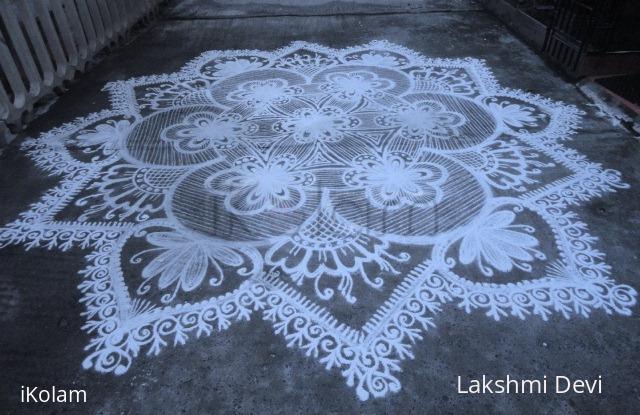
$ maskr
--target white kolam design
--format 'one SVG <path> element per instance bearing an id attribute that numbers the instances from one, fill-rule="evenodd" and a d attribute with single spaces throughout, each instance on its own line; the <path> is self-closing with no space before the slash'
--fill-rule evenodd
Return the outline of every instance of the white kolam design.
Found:
<path id="1" fill-rule="evenodd" d="M 579 204 L 625 186 L 617 171 L 606 169 L 563 145 L 578 126 L 580 110 L 526 92 L 501 88 L 482 61 L 475 59 L 432 59 L 383 40 L 339 50 L 299 41 L 274 52 L 241 50 L 205 52 L 176 73 L 108 83 L 112 108 L 80 118 L 24 143 L 24 148 L 37 165 L 61 180 L 16 221 L 0 230 L 0 243 L 64 250 L 86 248 L 88 266 L 80 272 L 87 331 L 91 336 L 83 366 L 102 372 L 125 373 L 139 353 L 158 354 L 166 346 L 225 330 L 258 314 L 293 347 L 342 374 L 361 400 L 399 391 L 401 365 L 447 303 L 469 312 L 480 311 L 492 319 L 539 317 L 545 320 L 552 314 L 588 317 L 593 310 L 629 316 L 637 294 L 631 286 L 615 284 L 603 256 L 579 215 Z M 344 319 L 356 314 L 366 316 L 361 321 Z"/>

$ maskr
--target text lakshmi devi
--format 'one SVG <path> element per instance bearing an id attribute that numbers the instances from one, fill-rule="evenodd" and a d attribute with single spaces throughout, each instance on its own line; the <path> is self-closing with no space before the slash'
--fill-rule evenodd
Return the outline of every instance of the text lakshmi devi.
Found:
<path id="1" fill-rule="evenodd" d="M 544 376 L 538 379 L 515 379 L 508 375 L 503 378 L 494 379 L 482 374 L 482 377 L 477 379 L 464 379 L 460 376 L 457 376 L 457 393 L 462 394 L 545 394 L 549 393 L 564 394 L 568 393 L 583 394 L 602 394 L 602 376 L 598 374 L 597 378 L 589 379 L 572 379 L 566 376 L 557 375 L 553 377 Z"/>

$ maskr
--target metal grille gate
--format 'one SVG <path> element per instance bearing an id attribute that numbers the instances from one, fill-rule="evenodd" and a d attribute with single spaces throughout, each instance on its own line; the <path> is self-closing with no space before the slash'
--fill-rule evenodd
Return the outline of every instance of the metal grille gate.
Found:
<path id="1" fill-rule="evenodd" d="M 616 23 L 622 2 L 614 0 L 555 0 L 554 13 L 552 20 L 548 26 L 543 48 L 543 52 L 571 73 L 576 71 L 583 56 L 590 51 L 605 50 L 611 39 L 611 35 Z"/>

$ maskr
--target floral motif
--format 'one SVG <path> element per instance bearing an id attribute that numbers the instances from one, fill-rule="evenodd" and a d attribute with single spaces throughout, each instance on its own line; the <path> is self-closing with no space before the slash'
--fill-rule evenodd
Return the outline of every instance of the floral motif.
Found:
<path id="1" fill-rule="evenodd" d="M 275 78 L 272 79 L 249 81 L 242 84 L 234 91 L 228 94 L 229 99 L 237 101 L 244 102 L 248 107 L 262 108 L 269 105 L 284 104 L 288 102 L 293 95 L 302 92 L 294 86 L 290 86 L 287 80 Z"/>
<path id="2" fill-rule="evenodd" d="M 282 56 L 275 60 L 273 67 L 290 69 L 301 73 L 312 74 L 323 68 L 339 62 L 335 57 L 320 52 L 310 51 L 304 51 L 300 50 L 288 55 Z"/>
<path id="3" fill-rule="evenodd" d="M 487 105 L 488 107 L 495 116 L 506 124 L 514 128 L 534 127 L 540 123 L 540 121 L 546 118 L 545 114 L 538 112 L 534 107 L 513 102 L 509 100 L 499 101 L 496 99 L 489 99 Z"/>
<path id="4" fill-rule="evenodd" d="M 142 94 L 139 101 L 140 109 L 146 109 L 157 110 L 196 103 L 201 104 L 210 105 L 214 103 L 211 94 L 210 88 L 211 84 L 209 80 L 200 78 L 178 83 L 168 82 L 145 86 L 146 93 Z"/>
<path id="5" fill-rule="evenodd" d="M 218 286 L 222 284 L 224 277 L 224 273 L 221 264 L 237 268 L 241 267 L 245 262 L 241 254 L 230 248 L 218 245 L 206 240 L 199 239 L 174 232 L 155 232 L 147 235 L 146 240 L 157 247 L 142 252 L 133 257 L 131 261 L 136 264 L 141 261 L 141 256 L 150 252 L 163 251 L 145 266 L 141 274 L 145 281 L 139 286 L 138 294 L 144 294 L 150 290 L 149 284 L 151 280 L 157 277 L 157 282 L 159 289 L 163 290 L 175 284 L 173 292 L 162 297 L 162 302 L 170 302 L 180 290 L 189 292 L 199 287 L 207 274 L 210 286 Z M 259 269 L 255 267 L 250 273 L 244 269 L 239 269 L 238 274 L 245 277 L 256 273 Z"/>
<path id="6" fill-rule="evenodd" d="M 229 59 L 214 63 L 212 66 L 207 68 L 210 73 L 220 77 L 226 77 L 243 73 L 247 71 L 254 70 L 264 66 L 264 62 L 255 58 L 252 59 L 248 58 L 236 58 L 232 59 Z"/>
<path id="7" fill-rule="evenodd" d="M 511 211 L 498 211 L 490 215 L 474 229 L 470 230 L 462 240 L 460 247 L 460 261 L 464 264 L 469 264 L 475 261 L 483 274 L 489 277 L 493 275 L 492 268 L 502 272 L 509 272 L 515 267 L 528 271 L 532 271 L 529 263 L 535 259 L 543 260 L 547 257 L 536 248 L 540 242 L 532 235 L 534 228 L 530 226 L 512 224 L 516 215 Z"/>
<path id="8" fill-rule="evenodd" d="M 477 94 L 477 85 L 467 72 L 458 67 L 453 67 L 423 66 L 411 70 L 410 72 L 416 84 L 416 91 L 420 91 L 438 93 L 455 94 L 463 96 L 472 96 Z"/>
<path id="9" fill-rule="evenodd" d="M 392 80 L 380 78 L 376 73 L 363 70 L 352 72 L 338 72 L 332 73 L 327 76 L 327 83 L 320 86 L 325 91 L 335 93 L 340 99 L 347 100 L 358 99 L 364 96 L 370 95 L 374 95 L 393 86 Z"/>
<path id="10" fill-rule="evenodd" d="M 376 118 L 376 122 L 382 126 L 397 126 L 401 128 L 401 134 L 404 138 L 418 140 L 433 136 L 441 136 L 452 140 L 459 135 L 457 129 L 463 125 L 466 121 L 463 115 L 458 113 L 446 110 L 443 104 L 435 101 L 430 101 L 426 100 L 407 105 L 405 104 L 396 106 L 393 110 L 392 114 L 380 116 Z"/>
<path id="11" fill-rule="evenodd" d="M 198 112 L 187 115 L 182 123 L 173 125 L 162 132 L 161 138 L 172 144 L 176 151 L 183 153 L 195 153 L 209 148 L 220 149 L 225 149 L 234 147 L 245 136 L 257 131 L 257 126 L 251 123 L 243 122 L 242 117 L 236 113 L 226 113 L 218 114 L 210 112 Z"/>
<path id="12" fill-rule="evenodd" d="M 440 202 L 443 196 L 442 185 L 447 177 L 446 171 L 433 163 L 414 161 L 412 157 L 402 152 L 389 152 L 381 156 L 363 155 L 356 157 L 354 161 L 358 168 L 347 170 L 344 175 L 344 182 L 351 186 L 364 189 L 370 203 L 377 208 L 393 210 L 404 206 L 431 207 Z"/>
<path id="13" fill-rule="evenodd" d="M 364 269 L 364 265 L 372 262 L 378 265 L 379 270 L 399 274 L 387 260 L 402 262 L 409 260 L 409 254 L 403 253 L 399 256 L 394 256 L 388 253 L 389 243 L 371 233 L 365 234 L 363 230 L 351 224 L 331 209 L 329 199 L 325 195 L 321 207 L 290 237 L 285 237 L 271 247 L 265 256 L 265 262 L 282 268 L 297 285 L 302 285 L 304 279 L 314 280 L 314 288 L 319 298 L 327 300 L 333 297 L 334 289 L 329 287 L 321 288 L 323 276 L 338 278 L 338 290 L 348 302 L 355 303 L 356 299 L 352 294 L 353 283 L 352 274 L 357 272 L 366 284 L 374 288 L 382 288 L 383 280 L 380 276 L 370 279 Z"/>
<path id="14" fill-rule="evenodd" d="M 163 204 L 167 190 L 171 187 L 184 171 L 180 169 L 169 169 L 142 167 L 125 164 L 121 164 L 112 167 L 97 181 L 91 185 L 90 189 L 96 189 L 96 193 L 77 200 L 75 204 L 80 207 L 90 206 L 78 219 L 82 221 L 88 220 L 94 215 L 105 210 L 104 218 L 111 219 L 117 217 L 122 221 L 134 216 L 136 221 L 143 221 L 149 219 L 151 215 L 161 212 L 164 208 Z M 102 200 L 102 203 L 91 203 L 94 199 Z"/>
<path id="15" fill-rule="evenodd" d="M 348 60 L 352 62 L 364 65 L 376 66 L 389 67 L 394 67 L 399 66 L 406 63 L 406 59 L 405 59 L 400 55 L 396 55 L 386 52 L 380 52 L 376 51 L 376 52 L 363 53 L 353 58 Z"/>
<path id="16" fill-rule="evenodd" d="M 116 152 L 118 143 L 127 135 L 130 130 L 131 126 L 130 122 L 126 120 L 108 120 L 107 122 L 97 125 L 91 130 L 85 130 L 78 133 L 73 143 L 87 152 L 92 152 L 101 151 L 106 155 L 112 154 Z"/>
<path id="17" fill-rule="evenodd" d="M 548 168 L 556 165 L 552 162 L 543 162 L 538 160 L 540 155 L 519 144 L 514 140 L 498 141 L 473 152 L 462 152 L 454 156 L 472 168 L 483 173 L 494 188 L 505 190 L 514 190 L 521 192 L 527 191 L 527 185 L 538 182 L 537 176 L 542 173 L 542 168 Z"/>
<path id="18" fill-rule="evenodd" d="M 274 126 L 274 131 L 288 133 L 299 143 L 326 142 L 336 142 L 341 140 L 345 132 L 355 129 L 361 122 L 356 118 L 348 115 L 340 108 L 327 106 L 320 108 L 309 107 L 296 109 L 291 116 L 286 120 L 278 121 Z"/>
<path id="19" fill-rule="evenodd" d="M 296 159 L 292 156 L 282 156 L 271 160 L 266 163 L 252 157 L 243 158 L 235 162 L 233 167 L 226 170 L 223 170 L 207 179 L 204 185 L 206 189 L 213 193 L 225 197 L 225 206 L 230 212 L 240 215 L 252 215 L 269 210 L 280 212 L 291 212 L 304 205 L 306 198 L 304 187 L 313 184 L 314 178 L 311 173 L 295 170 Z"/>

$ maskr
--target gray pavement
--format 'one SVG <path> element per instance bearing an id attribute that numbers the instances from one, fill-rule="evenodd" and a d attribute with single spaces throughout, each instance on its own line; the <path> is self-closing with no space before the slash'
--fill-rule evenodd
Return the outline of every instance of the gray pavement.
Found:
<path id="1" fill-rule="evenodd" d="M 425 13 L 423 12 L 478 10 L 482 9 L 476 0 L 407 0 L 403 1 L 395 0 L 307 0 L 303 1 L 289 0 L 272 1 L 232 0 L 209 1 L 193 0 L 186 0 L 172 4 L 166 18 L 173 19 L 202 19 L 261 16 L 292 15 L 312 16 L 338 14 L 383 14 L 406 13 Z"/>
<path id="2" fill-rule="evenodd" d="M 13 245 L 0 249 L 0 411 L 11 413 L 371 413 L 597 413 L 634 414 L 640 406 L 640 321 L 636 305 L 631 316 L 609 315 L 597 309 L 589 318 L 551 315 L 548 322 L 533 316 L 524 321 L 511 317 L 496 322 L 479 312 L 468 314 L 451 304 L 436 316 L 436 325 L 413 349 L 415 358 L 402 362 L 401 389 L 383 398 L 360 401 L 336 369 L 328 370 L 296 348 L 288 348 L 283 338 L 273 333 L 273 328 L 257 316 L 224 332 L 163 349 L 159 356 L 140 355 L 125 374 L 115 376 L 81 368 L 89 336 L 84 331 L 77 272 L 84 267 L 88 251 L 75 248 L 65 252 Z M 604 251 L 618 283 L 638 288 L 640 279 L 640 143 L 626 131 L 603 120 L 574 86 L 547 67 L 538 56 L 473 1 L 403 1 L 309 2 L 307 7 L 292 1 L 280 1 L 276 7 L 248 2 L 188 0 L 170 5 L 163 18 L 137 34 L 131 42 L 119 48 L 72 84 L 47 113 L 35 120 L 3 154 L 0 163 L 0 224 L 12 222 L 58 180 L 41 172 L 18 148 L 22 139 L 48 130 L 79 117 L 108 107 L 106 94 L 100 91 L 107 82 L 152 74 L 173 72 L 204 51 L 218 49 L 247 49 L 274 50 L 298 39 L 338 48 L 384 39 L 432 57 L 484 59 L 501 85 L 525 90 L 578 106 L 585 114 L 577 136 L 565 145 L 608 167 L 619 170 L 631 189 L 610 193 L 573 208 L 600 239 L 598 248 Z M 603 390 L 601 395 L 457 395 L 455 377 L 484 375 L 523 378 L 557 374 L 580 379 L 603 375 Z M 87 389 L 88 402 L 79 406 L 19 404 L 20 385 L 55 385 Z"/>

